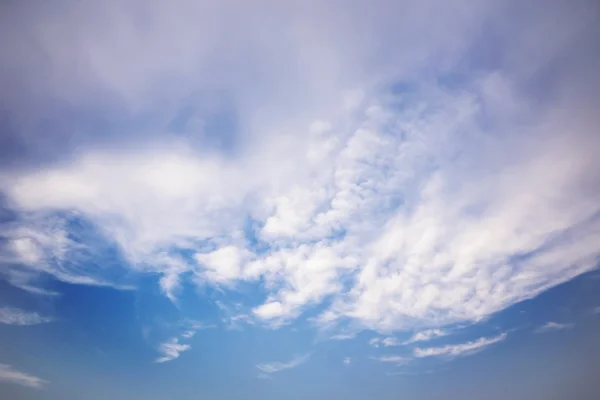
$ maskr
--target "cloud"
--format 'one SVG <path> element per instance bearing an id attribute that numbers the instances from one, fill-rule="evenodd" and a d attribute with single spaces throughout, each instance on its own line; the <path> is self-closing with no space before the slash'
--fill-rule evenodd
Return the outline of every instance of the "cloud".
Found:
<path id="1" fill-rule="evenodd" d="M 181 335 L 181 339 L 190 339 L 195 336 L 198 330 L 202 330 L 216 328 L 216 325 L 203 322 L 199 321 L 189 320 L 185 324 L 187 328 Z"/>
<path id="2" fill-rule="evenodd" d="M 352 339 L 356 337 L 356 333 L 338 333 L 340 334 L 336 334 L 330 337 L 331 340 L 348 340 Z"/>
<path id="3" fill-rule="evenodd" d="M 193 337 L 196 333 L 196 331 L 194 330 L 188 330 L 181 334 L 182 338 L 187 339 L 189 339 Z"/>
<path id="4" fill-rule="evenodd" d="M 343 359 L 343 363 L 346 365 L 350 365 L 351 363 L 351 358 L 349 357 L 347 357 Z"/>
<path id="5" fill-rule="evenodd" d="M 225 319 L 278 327 L 295 320 L 309 309 L 325 309 L 314 321 L 320 327 L 353 326 L 383 333 L 434 329 L 460 322 L 477 321 L 595 268 L 600 254 L 600 184 L 594 171 L 599 170 L 597 125 L 594 55 L 583 50 L 590 43 L 578 13 L 560 5 L 533 7 L 524 24 L 506 16 L 514 5 L 463 1 L 449 5 L 418 1 L 394 5 L 280 4 L 265 17 L 255 6 L 226 2 L 212 7 L 186 0 L 165 6 L 159 2 L 108 2 L 71 8 L 66 2 L 52 10 L 13 6 L 0 16 L 0 39 L 16 56 L 0 60 L 0 84 L 15 94 L 0 101 L 0 106 L 16 123 L 7 142 L 24 154 L 12 156 L 0 175 L 0 191 L 18 218 L 1 224 L 3 276 L 17 286 L 37 290 L 46 275 L 71 283 L 133 289 L 141 275 L 158 276 L 160 290 L 175 303 L 184 283 L 239 293 L 241 305 L 228 313 Z M 501 62 L 464 68 L 464 60 L 477 60 L 488 36 L 497 37 Z M 559 15 L 565 29 L 552 30 L 539 23 Z M 244 296 L 244 284 L 257 285 L 265 297 Z M 556 59 L 582 60 L 548 69 Z M 267 35 L 260 21 L 272 21 Z"/>
<path id="6" fill-rule="evenodd" d="M 448 345 L 440 347 L 420 348 L 415 348 L 413 351 L 413 355 L 418 358 L 444 356 L 451 357 L 474 354 L 495 343 L 501 342 L 506 339 L 507 335 L 505 332 L 496 336 L 487 338 L 483 337 L 463 344 L 453 345 Z"/>
<path id="7" fill-rule="evenodd" d="M 413 336 L 402 344 L 409 344 L 417 342 L 428 341 L 435 338 L 446 336 L 448 332 L 441 329 L 431 329 L 418 332 L 413 335 Z"/>
<path id="8" fill-rule="evenodd" d="M 551 321 L 548 322 L 542 326 L 538 327 L 535 331 L 535 333 L 544 333 L 548 332 L 568 329 L 572 329 L 575 325 L 572 323 L 559 323 Z"/>
<path id="9" fill-rule="evenodd" d="M 271 374 L 296 367 L 306 362 L 310 358 L 310 354 L 305 354 L 305 355 L 297 357 L 293 359 L 288 362 L 275 362 L 263 363 L 256 365 L 259 370 L 266 374 Z"/>
<path id="10" fill-rule="evenodd" d="M 9 365 L 4 364 L 0 364 L 0 381 L 8 382 L 21 385 L 33 388 L 40 389 L 44 387 L 49 382 L 42 379 L 17 370 Z"/>
<path id="11" fill-rule="evenodd" d="M 402 365 L 408 363 L 411 359 L 410 357 L 394 355 L 384 355 L 386 356 L 374 357 L 375 360 L 386 363 L 393 363 L 398 365 Z"/>
<path id="12" fill-rule="evenodd" d="M 158 350 L 161 354 L 163 355 L 155 360 L 156 363 L 162 363 L 166 362 L 171 361 L 179 357 L 181 353 L 190 350 L 191 346 L 187 344 L 180 344 L 178 338 L 172 338 L 168 341 L 160 344 Z"/>
<path id="13" fill-rule="evenodd" d="M 35 312 L 29 312 L 21 309 L 10 307 L 0 307 L 0 323 L 11 325 L 18 325 L 23 326 L 30 325 L 34 325 L 46 323 L 54 321 L 54 318 L 42 316 Z"/>
<path id="14" fill-rule="evenodd" d="M 369 344 L 374 347 L 379 347 L 379 345 L 382 345 L 386 347 L 395 346 L 401 345 L 400 344 L 400 342 L 394 337 L 387 337 L 383 338 L 374 338 L 369 341 Z"/>
<path id="15" fill-rule="evenodd" d="M 399 341 L 395 338 L 393 337 L 385 337 L 381 342 L 385 347 L 394 346 L 395 346 L 399 345 Z"/>
<path id="16" fill-rule="evenodd" d="M 426 370 L 422 371 L 405 371 L 389 372 L 385 374 L 388 376 L 406 375 L 409 376 L 416 376 L 435 373 L 435 370 Z"/>

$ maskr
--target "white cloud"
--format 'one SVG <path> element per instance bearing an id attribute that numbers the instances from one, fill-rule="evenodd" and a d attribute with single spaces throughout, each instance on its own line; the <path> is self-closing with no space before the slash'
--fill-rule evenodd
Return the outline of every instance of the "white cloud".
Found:
<path id="1" fill-rule="evenodd" d="M 187 328 L 181 335 L 181 339 L 190 339 L 195 336 L 198 330 L 202 330 L 216 328 L 216 325 L 203 322 L 199 321 L 189 320 L 185 324 Z"/>
<path id="2" fill-rule="evenodd" d="M 10 307 L 0 307 L 0 323 L 11 325 L 21 325 L 21 326 L 42 324 L 54 321 L 54 318 L 50 317 L 42 316 L 35 312 L 29 312 L 21 309 Z"/>
<path id="3" fill-rule="evenodd" d="M 351 363 L 351 358 L 349 357 L 347 357 L 343 359 L 343 363 L 346 365 L 350 365 Z"/>
<path id="4" fill-rule="evenodd" d="M 409 344 L 417 342 L 428 341 L 435 338 L 445 336 L 449 333 L 441 329 L 431 329 L 418 332 L 413 335 L 413 336 L 402 344 Z"/>
<path id="5" fill-rule="evenodd" d="M 386 337 L 380 342 L 386 347 L 395 346 L 399 345 L 399 341 L 396 338 L 392 337 Z"/>
<path id="6" fill-rule="evenodd" d="M 331 340 L 348 340 L 352 339 L 356 337 L 356 333 L 338 333 L 340 334 L 336 334 L 330 337 Z"/>
<path id="7" fill-rule="evenodd" d="M 171 299 L 188 271 L 203 284 L 221 285 L 241 281 L 261 282 L 270 294 L 264 303 L 253 308 L 253 316 L 277 327 L 301 314 L 303 310 L 331 297 L 333 302 L 328 314 L 335 320 L 350 319 L 365 327 L 383 331 L 477 320 L 595 267 L 600 226 L 589 217 L 598 210 L 596 190 L 579 191 L 596 161 L 573 141 L 567 144 L 552 135 L 535 147 L 522 143 L 512 149 L 512 136 L 491 148 L 489 137 L 475 124 L 482 107 L 473 95 L 439 91 L 419 103 L 423 111 L 407 103 L 406 110 L 393 113 L 381 100 L 372 100 L 358 129 L 348 132 L 330 131 L 340 144 L 316 166 L 301 157 L 307 146 L 304 138 L 298 139 L 295 153 L 282 153 L 296 168 L 277 167 L 281 156 L 265 157 L 266 167 L 244 158 L 227 160 L 173 151 L 85 155 L 73 164 L 23 176 L 5 186 L 12 199 L 24 209 L 73 208 L 96 221 L 108 236 L 116 239 L 136 272 L 161 272 L 160 286 Z M 88 284 L 101 282 L 100 270 L 89 278 L 70 264 L 45 269 L 61 279 Z M 208 241 L 214 250 L 195 252 L 195 260 L 179 261 L 157 258 L 165 247 L 195 251 L 199 241 Z M 243 225 L 248 217 L 264 222 L 258 234 L 266 251 L 257 252 L 243 236 Z M 36 254 L 26 242 L 15 242 L 22 261 L 29 263 L 50 251 L 68 259 L 69 251 L 42 246 Z M 289 219 L 286 230 L 272 230 L 272 223 Z M 461 163 L 452 161 L 460 154 Z M 517 261 L 518 254 L 529 254 Z"/>
<path id="8" fill-rule="evenodd" d="M 397 346 L 401 344 L 395 337 L 386 337 L 384 338 L 375 338 L 371 339 L 368 343 L 372 346 L 374 347 L 378 347 L 382 345 L 386 347 L 395 346 Z"/>
<path id="9" fill-rule="evenodd" d="M 209 253 L 197 253 L 195 256 L 197 262 L 206 268 L 207 279 L 212 282 L 221 283 L 226 283 L 232 280 L 239 279 L 241 273 L 241 269 L 249 255 L 247 251 L 234 246 L 226 246 Z"/>
<path id="10" fill-rule="evenodd" d="M 0 364 L 0 381 L 8 382 L 25 386 L 38 389 L 42 388 L 49 382 L 42 379 L 26 373 L 16 370 L 9 365 L 4 364 Z"/>
<path id="11" fill-rule="evenodd" d="M 263 363 L 256 365 L 259 370 L 266 374 L 272 374 L 284 370 L 293 368 L 302 364 L 306 362 L 310 358 L 310 354 L 305 354 L 307 355 L 300 356 L 293 359 L 288 362 L 275 362 Z"/>
<path id="12" fill-rule="evenodd" d="M 572 323 L 559 323 L 551 321 L 550 321 L 545 324 L 539 327 L 535 330 L 535 333 L 544 333 L 548 332 L 568 329 L 572 329 L 575 325 Z"/>
<path id="13" fill-rule="evenodd" d="M 158 350 L 158 351 L 163 355 L 155 360 L 156 363 L 162 363 L 170 361 L 175 359 L 179 357 L 181 353 L 190 350 L 191 346 L 187 344 L 180 344 L 178 338 L 172 338 L 168 341 L 160 344 Z"/>
<path id="14" fill-rule="evenodd" d="M 410 357 L 394 355 L 384 355 L 386 356 L 375 357 L 374 359 L 381 362 L 388 363 L 393 363 L 398 365 L 402 365 L 408 363 L 411 359 Z"/>
<path id="15" fill-rule="evenodd" d="M 599 306 L 597 307 L 596 307 L 592 309 L 592 313 L 596 314 L 600 314 L 600 306 Z"/>
<path id="16" fill-rule="evenodd" d="M 189 339 L 193 337 L 196 333 L 197 332 L 193 330 L 189 330 L 184 332 L 183 332 L 181 336 L 185 339 Z"/>
<path id="17" fill-rule="evenodd" d="M 386 334 L 398 330 L 434 329 L 461 321 L 477 321 L 596 267 L 599 254 L 600 222 L 594 217 L 600 210 L 597 122 L 592 103 L 569 83 L 581 75 L 562 70 L 543 105 L 520 79 L 544 69 L 576 40 L 580 22 L 570 15 L 563 25 L 574 31 L 573 36 L 513 24 L 496 16 L 496 2 L 462 2 L 436 6 L 418 1 L 383 7 L 318 4 L 314 7 L 283 5 L 272 10 L 269 34 L 249 21 L 265 18 L 252 6 L 237 3 L 234 22 L 229 1 L 213 7 L 182 0 L 167 7 L 156 1 L 145 2 L 141 10 L 124 3 L 81 6 L 76 14 L 59 11 L 41 15 L 32 7 L 0 24 L 0 38 L 16 55 L 2 60 L 2 71 L 19 71 L 19 77 L 0 73 L 0 80 L 24 89 L 7 104 L 16 115 L 42 109 L 54 116 L 49 99 L 101 113 L 126 137 L 99 143 L 89 131 L 73 151 L 59 145 L 52 162 L 2 170 L 0 188 L 21 218 L 0 228 L 8 246 L 2 250 L 7 279 L 20 287 L 38 290 L 36 278 L 46 273 L 66 282 L 131 288 L 139 274 L 158 274 L 161 291 L 175 303 L 184 282 L 237 289 L 239 283 L 256 283 L 266 295 L 259 305 L 253 297 L 227 316 L 228 321 L 258 321 L 276 328 L 295 319 L 310 307 L 328 304 L 316 323 L 333 327 L 338 322 Z M 453 71 L 479 47 L 481 21 L 496 21 L 510 33 L 501 49 L 524 63 L 505 70 Z M 192 123 L 187 137 L 164 134 L 184 108 L 198 109 L 196 121 L 211 117 L 204 109 L 222 109 L 213 92 L 229 99 L 225 118 L 235 122 L 233 131 Z M 145 135 L 120 125 L 110 110 L 133 122 L 151 114 L 157 121 Z M 93 224 L 99 237 L 83 237 L 71 223 L 74 215 Z M 104 242 L 111 242 L 123 254 L 124 262 L 105 260 Z M 464 77 L 456 90 L 438 82 L 455 72 Z M 434 79 L 423 78 L 423 66 L 433 66 Z M 50 83 L 40 67 L 58 72 Z M 151 16 L 146 24 L 137 24 L 138 12 Z M 23 136 L 19 143 L 37 143 L 40 138 Z M 549 7 L 537 10 L 545 16 L 558 11 Z M 530 43 L 544 47 L 531 57 Z M 36 54 L 49 62 L 30 65 Z M 22 119 L 45 121 L 44 114 Z M 211 145 L 223 136 L 227 146 Z M 64 47 L 62 37 L 74 38 Z"/>
<path id="18" fill-rule="evenodd" d="M 482 350 L 491 345 L 502 341 L 506 339 L 507 335 L 505 332 L 494 337 L 487 338 L 483 337 L 463 344 L 453 345 L 448 345 L 439 347 L 421 348 L 415 348 L 413 351 L 413 355 L 418 358 L 437 356 L 447 356 L 451 357 L 463 355 L 469 355 Z"/>

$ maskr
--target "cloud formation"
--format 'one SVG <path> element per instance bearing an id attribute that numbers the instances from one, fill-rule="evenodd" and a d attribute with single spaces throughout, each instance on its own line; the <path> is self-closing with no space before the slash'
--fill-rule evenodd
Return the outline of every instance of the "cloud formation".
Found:
<path id="1" fill-rule="evenodd" d="M 186 0 L 170 3 L 129 1 L 72 7 L 62 1 L 55 9 L 7 8 L 0 21 L 0 39 L 16 56 L 2 58 L 0 81 L 16 94 L 0 104 L 17 122 L 10 140 L 14 148 L 24 148 L 23 165 L 14 163 L 0 172 L 0 190 L 17 217 L 1 225 L 3 274 L 13 285 L 43 294 L 46 275 L 70 283 L 133 289 L 138 276 L 156 273 L 162 293 L 176 303 L 184 282 L 234 292 L 243 284 L 259 285 L 263 299 L 242 299 L 242 306 L 222 305 L 232 325 L 239 320 L 277 328 L 296 319 L 313 306 L 325 308 L 313 321 L 322 329 L 349 326 L 383 333 L 433 329 L 414 336 L 411 343 L 432 339 L 441 326 L 481 319 L 597 267 L 600 250 L 600 196 L 596 93 L 585 79 L 597 70 L 594 55 L 577 47 L 588 34 L 587 5 L 564 9 L 557 3 L 527 11 L 533 22 L 522 25 L 506 17 L 518 2 L 459 2 L 450 6 L 426 1 L 349 6 L 336 2 L 277 5 L 267 19 L 252 6 L 228 0 L 212 7 Z M 478 60 L 488 26 L 498 26 L 500 61 L 464 66 L 464 60 Z M 160 346 L 165 362 L 190 348 L 174 339 Z M 586 68 L 566 64 L 549 72 L 547 66 L 563 56 L 568 47 Z M 547 29 L 542 22 L 560 14 L 564 30 Z M 39 133 L 39 122 L 50 119 L 56 131 Z M 98 117 L 106 126 L 106 136 L 93 131 Z M 74 121 L 73 115 L 90 115 L 91 122 Z M 380 342 L 385 346 L 398 344 L 392 336 Z M 50 80 L 45 69 L 56 71 Z M 541 79 L 551 73 L 551 84 Z"/>
<path id="2" fill-rule="evenodd" d="M 409 344 L 417 342 L 428 341 L 435 338 L 442 337 L 448 335 L 447 331 L 440 329 L 431 329 L 418 332 L 413 335 L 413 336 L 402 344 Z"/>
<path id="3" fill-rule="evenodd" d="M 413 355 L 418 358 L 443 356 L 447 357 L 451 357 L 474 354 L 493 344 L 500 342 L 506 339 L 507 335 L 505 332 L 494 337 L 482 337 L 476 340 L 461 344 L 453 345 L 448 345 L 439 347 L 419 348 L 415 348 L 413 351 Z"/>
<path id="4" fill-rule="evenodd" d="M 40 389 L 47 385 L 48 381 L 42 379 L 26 373 L 19 371 L 15 369 L 11 366 L 6 364 L 0 364 L 0 381 L 8 382 L 16 384 L 33 388 Z"/>
<path id="5" fill-rule="evenodd" d="M 0 307 L 0 323 L 4 324 L 25 326 L 30 325 L 34 325 L 46 323 L 54 321 L 54 318 L 42 316 L 35 312 L 29 312 L 21 309 L 10 307 Z"/>
<path id="6" fill-rule="evenodd" d="M 403 365 L 411 361 L 411 357 L 402 356 L 394 355 L 384 355 L 386 356 L 375 357 L 374 359 L 381 362 L 388 363 L 393 363 L 399 365 Z"/>
<path id="7" fill-rule="evenodd" d="M 574 328 L 575 325 L 572 323 L 559 323 L 551 321 L 550 321 L 545 324 L 539 327 L 535 330 L 535 333 L 544 333 L 548 332 L 561 330 L 570 329 Z"/>
<path id="8" fill-rule="evenodd" d="M 160 344 L 158 350 L 161 354 L 163 355 L 155 360 L 156 363 L 162 363 L 166 362 L 171 361 L 178 358 L 182 352 L 189 351 L 192 347 L 188 344 L 180 344 L 178 338 L 172 338 L 166 342 Z"/>
<path id="9" fill-rule="evenodd" d="M 310 358 L 310 354 L 306 354 L 301 356 L 294 358 L 288 362 L 273 362 L 263 363 L 256 365 L 259 370 L 265 374 L 271 374 L 296 367 L 306 362 Z"/>

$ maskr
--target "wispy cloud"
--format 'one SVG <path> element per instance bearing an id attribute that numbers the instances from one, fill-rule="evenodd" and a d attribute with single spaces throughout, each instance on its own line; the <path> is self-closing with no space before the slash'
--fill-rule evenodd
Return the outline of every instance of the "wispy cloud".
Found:
<path id="1" fill-rule="evenodd" d="M 343 359 L 343 363 L 346 365 L 350 365 L 351 363 L 351 358 L 349 357 L 347 357 Z"/>
<path id="2" fill-rule="evenodd" d="M 395 346 L 397 346 L 401 343 L 394 337 L 385 337 L 381 342 L 382 345 L 386 347 Z"/>
<path id="3" fill-rule="evenodd" d="M 491 345 L 502 341 L 506 339 L 507 335 L 506 333 L 502 333 L 502 334 L 492 337 L 487 338 L 483 337 L 476 340 L 461 344 L 453 345 L 448 345 L 439 347 L 421 348 L 415 348 L 413 351 L 413 355 L 418 358 L 437 356 L 449 356 L 451 357 L 463 355 L 468 355 L 482 350 Z"/>
<path id="4" fill-rule="evenodd" d="M 398 346 L 405 343 L 401 343 L 397 338 L 393 337 L 386 337 L 382 338 L 375 338 L 371 339 L 368 343 L 372 346 L 375 347 L 379 347 L 380 345 L 385 347 Z"/>
<path id="5" fill-rule="evenodd" d="M 425 370 L 421 371 L 401 371 L 389 372 L 385 374 L 388 376 L 406 375 L 409 376 L 416 376 L 435 373 L 435 370 Z"/>
<path id="6" fill-rule="evenodd" d="M 266 374 L 271 374 L 296 367 L 306 362 L 310 357 L 310 353 L 295 358 L 287 362 L 275 362 L 263 363 L 256 365 L 259 370 Z"/>
<path id="7" fill-rule="evenodd" d="M 0 307 L 0 323 L 4 324 L 13 325 L 21 325 L 21 326 L 42 324 L 54 321 L 55 319 L 51 317 L 43 316 L 35 312 L 31 312 L 16 308 L 8 307 Z"/>
<path id="8" fill-rule="evenodd" d="M 15 369 L 11 366 L 6 364 L 0 364 L 0 381 L 4 381 L 29 387 L 39 389 L 43 388 L 49 382 L 42 379 L 26 373 L 19 371 Z"/>
<path id="9" fill-rule="evenodd" d="M 402 356 L 394 355 L 384 355 L 386 356 L 374 357 L 372 358 L 376 360 L 385 363 L 392 363 L 396 364 L 401 365 L 408 363 L 411 359 L 411 357 Z"/>
<path id="10" fill-rule="evenodd" d="M 338 333 L 340 334 L 336 334 L 330 337 L 331 340 L 348 340 L 352 339 L 356 337 L 356 333 Z"/>
<path id="11" fill-rule="evenodd" d="M 575 325 L 572 323 L 559 323 L 551 321 L 550 321 L 545 324 L 537 328 L 534 332 L 537 333 L 544 333 L 548 332 L 561 330 L 570 329 L 574 328 Z"/>
<path id="12" fill-rule="evenodd" d="M 155 360 L 156 363 L 162 363 L 170 361 L 175 359 L 179 357 L 181 353 L 190 350 L 191 346 L 187 344 L 180 344 L 178 338 L 172 338 L 168 341 L 160 344 L 158 350 L 158 351 L 163 355 Z"/>
<path id="13" fill-rule="evenodd" d="M 196 333 L 196 331 L 194 330 L 189 330 L 184 332 L 183 332 L 181 336 L 185 339 L 189 339 L 193 337 Z"/>
<path id="14" fill-rule="evenodd" d="M 203 330 L 216 328 L 217 325 L 204 322 L 192 320 L 187 320 L 185 324 L 187 329 L 181 334 L 181 339 L 190 339 L 195 336 L 198 330 Z"/>
<path id="15" fill-rule="evenodd" d="M 598 306 L 594 308 L 590 311 L 594 314 L 600 314 L 600 306 Z"/>
<path id="16" fill-rule="evenodd" d="M 415 333 L 413 336 L 402 344 L 409 344 L 419 342 L 428 341 L 435 338 L 446 336 L 448 332 L 441 329 L 431 329 Z"/>

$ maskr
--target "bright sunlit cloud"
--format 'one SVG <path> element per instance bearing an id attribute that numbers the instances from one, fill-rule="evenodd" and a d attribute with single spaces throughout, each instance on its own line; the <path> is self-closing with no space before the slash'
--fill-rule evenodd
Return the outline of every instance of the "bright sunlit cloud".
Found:
<path id="1" fill-rule="evenodd" d="M 6 304 L 43 304 L 45 308 L 0 308 L 0 324 L 27 326 L 61 320 L 60 311 L 80 315 L 66 307 L 70 287 L 124 291 L 135 306 L 125 320 L 144 327 L 134 331 L 154 354 L 155 368 L 177 368 L 205 344 L 204 328 L 222 329 L 227 335 L 205 335 L 223 341 L 274 335 L 265 341 L 288 352 L 265 354 L 247 364 L 264 379 L 307 363 L 314 348 L 289 349 L 289 342 L 276 342 L 277 334 L 309 335 L 314 346 L 342 348 L 330 359 L 350 374 L 367 358 L 379 367 L 442 361 L 481 351 L 508 338 L 470 329 L 515 306 L 598 268 L 600 257 L 600 120 L 597 75 L 594 5 L 535 2 L 525 7 L 519 2 L 406 0 L 282 2 L 255 1 L 133 0 L 73 3 L 61 0 L 50 5 L 7 4 L 0 11 L 0 85 L 9 94 L 0 98 L 0 277 L 18 301 Z M 536 333 L 572 329 L 575 323 L 533 321 Z M 37 388 L 44 382 L 3 365 L 1 372 Z M 259 362 L 307 351 L 311 353 L 284 361 Z M 470 341 L 454 339 L 459 327 Z M 502 326 L 493 332 L 511 332 L 512 326 Z M 354 342 L 367 354 L 352 352 Z"/>

